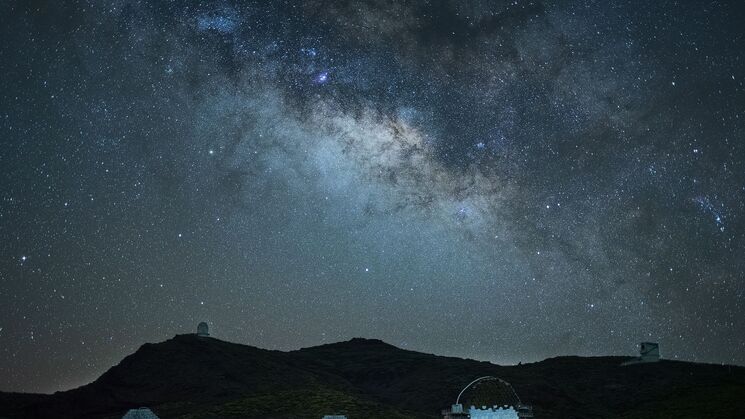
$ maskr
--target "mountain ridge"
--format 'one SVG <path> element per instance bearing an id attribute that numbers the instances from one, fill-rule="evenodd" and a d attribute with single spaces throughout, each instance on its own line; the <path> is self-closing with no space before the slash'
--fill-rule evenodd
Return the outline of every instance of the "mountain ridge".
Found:
<path id="1" fill-rule="evenodd" d="M 618 418 L 657 417 L 671 409 L 685 409 L 687 405 L 723 410 L 708 417 L 732 417 L 745 409 L 745 368 L 664 360 L 659 363 L 619 366 L 631 357 L 616 356 L 602 357 L 561 356 L 522 365 L 502 366 L 488 362 L 441 356 L 402 349 L 378 339 L 359 338 L 283 352 L 193 335 L 178 335 L 161 342 L 144 344 L 92 382 L 78 388 L 47 395 L 0 392 L 0 418 L 120 418 L 127 409 L 148 406 L 162 418 L 267 417 L 299 417 L 320 418 L 323 414 L 342 413 L 350 417 L 437 418 L 441 408 L 449 406 L 463 386 L 477 376 L 494 375 L 510 382 L 523 402 L 533 405 L 537 417 Z"/>

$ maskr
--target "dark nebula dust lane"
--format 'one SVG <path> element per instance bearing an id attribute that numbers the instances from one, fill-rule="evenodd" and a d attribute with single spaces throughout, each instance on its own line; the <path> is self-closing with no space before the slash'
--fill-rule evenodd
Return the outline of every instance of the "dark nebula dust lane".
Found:
<path id="1" fill-rule="evenodd" d="M 6 1 L 0 10 L 0 391 L 52 392 L 88 383 L 143 343 L 193 331 L 198 321 L 208 321 L 215 337 L 262 347 L 287 350 L 361 336 L 381 339 L 403 348 L 509 364 L 560 355 L 634 354 L 638 341 L 657 341 L 665 358 L 745 365 L 745 29 L 745 7 L 734 1 L 697 3 L 625 1 L 391 1 L 114 1 Z"/>

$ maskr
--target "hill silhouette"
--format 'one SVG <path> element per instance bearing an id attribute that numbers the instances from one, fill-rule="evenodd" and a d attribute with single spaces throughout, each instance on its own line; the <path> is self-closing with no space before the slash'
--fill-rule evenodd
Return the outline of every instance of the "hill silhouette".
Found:
<path id="1" fill-rule="evenodd" d="M 236 418 L 240 417 L 319 418 L 325 414 L 346 414 L 351 418 L 438 418 L 441 409 L 450 405 L 462 387 L 477 376 L 494 375 L 510 382 L 524 403 L 533 405 L 536 418 L 700 418 L 703 410 L 708 418 L 737 418 L 745 411 L 745 368 L 741 367 L 669 361 L 620 367 L 629 357 L 559 357 L 517 366 L 499 366 L 486 362 L 433 355 L 400 349 L 379 340 L 360 339 L 285 352 L 268 350 L 192 335 L 179 335 L 158 344 L 146 344 L 88 385 L 51 395 L 0 393 L 0 418 L 120 418 L 129 408 L 148 406 L 162 418 Z"/>

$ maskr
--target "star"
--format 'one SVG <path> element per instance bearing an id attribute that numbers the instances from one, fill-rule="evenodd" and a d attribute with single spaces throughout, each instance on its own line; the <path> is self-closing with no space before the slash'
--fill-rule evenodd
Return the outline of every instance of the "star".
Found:
<path id="1" fill-rule="evenodd" d="M 327 71 L 323 71 L 315 75 L 313 80 L 315 84 L 321 85 L 326 83 L 329 79 L 329 74 Z"/>

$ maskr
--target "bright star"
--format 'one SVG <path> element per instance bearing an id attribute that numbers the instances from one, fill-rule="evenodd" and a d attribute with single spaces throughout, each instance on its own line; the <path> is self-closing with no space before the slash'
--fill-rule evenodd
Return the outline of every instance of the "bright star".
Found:
<path id="1" fill-rule="evenodd" d="M 324 84 L 328 81 L 329 75 L 328 71 L 324 71 L 319 73 L 314 77 L 314 82 L 317 84 Z"/>

